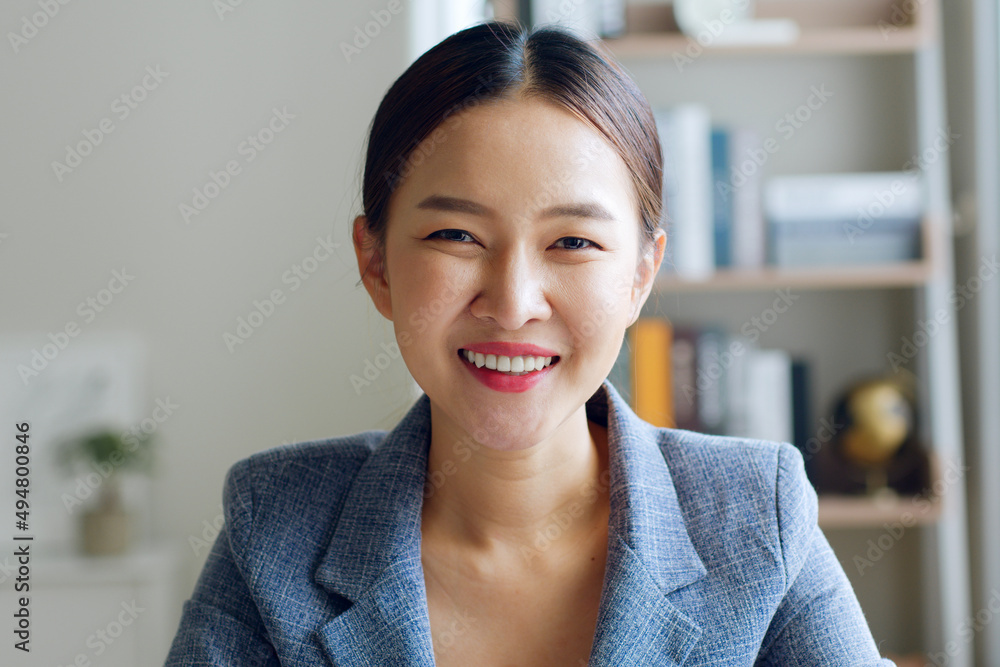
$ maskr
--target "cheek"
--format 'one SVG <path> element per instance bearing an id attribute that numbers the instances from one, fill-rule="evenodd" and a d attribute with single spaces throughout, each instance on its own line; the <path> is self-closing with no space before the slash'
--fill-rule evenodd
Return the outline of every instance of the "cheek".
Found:
<path id="1" fill-rule="evenodd" d="M 461 295 L 458 287 L 463 283 L 453 274 L 436 262 L 416 260 L 408 264 L 401 263 L 395 267 L 399 269 L 390 284 L 394 313 L 400 315 L 395 319 L 397 337 L 401 344 L 422 337 L 439 330 L 460 308 Z"/>
<path id="2" fill-rule="evenodd" d="M 630 296 L 633 279 L 632 275 L 622 270 L 603 270 L 580 276 L 571 284 L 572 298 L 568 301 L 575 346 L 593 349 L 608 346 L 615 347 L 615 353 L 626 325 L 630 310 Z"/>

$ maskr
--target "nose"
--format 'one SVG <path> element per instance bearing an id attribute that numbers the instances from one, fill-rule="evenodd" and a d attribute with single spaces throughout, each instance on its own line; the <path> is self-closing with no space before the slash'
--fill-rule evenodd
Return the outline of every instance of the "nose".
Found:
<path id="1" fill-rule="evenodd" d="M 551 308 L 547 296 L 547 277 L 543 266 L 524 249 L 512 248 L 484 263 L 480 279 L 481 289 L 471 305 L 471 313 L 479 319 L 491 319 L 500 327 L 506 330 L 516 330 L 533 320 L 547 320 L 551 315 Z"/>

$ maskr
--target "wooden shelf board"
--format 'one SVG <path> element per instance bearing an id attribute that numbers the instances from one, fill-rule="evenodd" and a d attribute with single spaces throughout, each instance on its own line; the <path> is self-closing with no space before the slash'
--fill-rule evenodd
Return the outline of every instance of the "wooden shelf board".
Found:
<path id="1" fill-rule="evenodd" d="M 670 275 L 657 277 L 656 288 L 665 292 L 740 291 L 761 291 L 784 288 L 813 289 L 857 289 L 896 288 L 922 286 L 929 281 L 933 270 L 927 260 L 886 265 L 783 269 L 768 267 L 756 270 L 721 269 L 703 281 L 684 280 Z"/>
<path id="2" fill-rule="evenodd" d="M 905 527 L 935 523 L 941 516 L 941 499 L 921 497 L 901 497 L 885 499 L 851 496 L 819 495 L 818 522 L 821 528 L 881 528 L 886 524 L 900 523 Z"/>
<path id="3" fill-rule="evenodd" d="M 626 6 L 627 33 L 621 37 L 604 39 L 601 45 L 617 58 L 653 58 L 673 55 L 695 57 L 702 55 L 809 54 L 859 54 L 912 53 L 935 43 L 937 22 L 936 7 L 924 7 L 922 2 L 913 6 L 914 13 L 910 14 L 895 0 L 813 0 L 807 3 L 791 0 L 759 0 L 755 12 L 755 19 L 792 19 L 800 26 L 798 40 L 789 43 L 761 44 L 712 44 L 709 33 L 701 42 L 680 32 L 673 18 L 671 4 L 639 4 Z"/>
<path id="4" fill-rule="evenodd" d="M 854 55 L 900 53 L 912 53 L 925 46 L 927 40 L 922 31 L 912 27 L 902 28 L 883 36 L 881 29 L 870 27 L 804 30 L 795 42 L 784 44 L 710 45 L 703 47 L 695 40 L 680 33 L 638 33 L 603 40 L 603 45 L 614 57 L 622 59 L 659 58 L 675 55 L 686 58 L 691 54 L 714 56 L 789 54 L 807 54 Z"/>

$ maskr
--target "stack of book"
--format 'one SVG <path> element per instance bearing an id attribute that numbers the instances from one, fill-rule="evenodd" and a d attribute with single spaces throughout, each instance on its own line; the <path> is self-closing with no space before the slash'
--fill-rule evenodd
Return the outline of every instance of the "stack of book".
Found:
<path id="1" fill-rule="evenodd" d="M 924 206 L 919 174 L 915 172 L 875 172 L 816 175 L 788 176 L 770 179 L 765 190 L 765 210 L 771 233 L 770 253 L 772 264 L 782 267 L 874 264 L 914 260 L 920 257 L 921 222 Z"/>
<path id="2" fill-rule="evenodd" d="M 719 328 L 674 327 L 665 318 L 640 318 L 630 330 L 609 379 L 642 419 L 656 426 L 685 429 L 704 433 L 789 442 L 804 447 L 812 428 L 808 412 L 810 403 L 809 366 L 805 361 L 793 358 L 784 350 L 759 349 L 749 338 L 730 334 Z"/>

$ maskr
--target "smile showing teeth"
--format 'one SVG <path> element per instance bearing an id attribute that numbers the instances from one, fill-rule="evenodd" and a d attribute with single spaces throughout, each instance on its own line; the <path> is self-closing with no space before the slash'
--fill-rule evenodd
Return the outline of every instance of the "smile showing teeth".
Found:
<path id="1" fill-rule="evenodd" d="M 511 357 L 498 355 L 477 353 L 464 349 L 459 352 L 466 360 L 480 368 L 484 367 L 511 375 L 520 375 L 539 370 L 551 365 L 554 357 L 517 356 Z"/>

